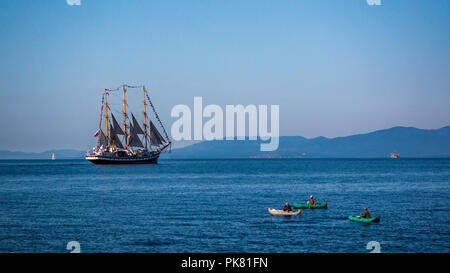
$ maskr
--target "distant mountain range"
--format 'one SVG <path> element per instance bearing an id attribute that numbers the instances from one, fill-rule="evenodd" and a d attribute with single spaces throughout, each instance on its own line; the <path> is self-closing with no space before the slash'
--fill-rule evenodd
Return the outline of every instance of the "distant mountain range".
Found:
<path id="1" fill-rule="evenodd" d="M 318 137 L 310 139 L 299 136 L 288 136 L 280 137 L 278 150 L 271 152 L 260 152 L 260 141 L 206 141 L 182 148 L 174 150 L 171 153 L 162 155 L 166 158 L 277 158 L 385 158 L 389 157 L 390 153 L 395 150 L 403 157 L 450 157 L 450 126 L 439 129 L 433 130 L 418 129 L 413 127 L 395 127 L 388 129 L 375 131 L 370 133 L 334 138 Z"/>
<path id="2" fill-rule="evenodd" d="M 160 157 L 168 159 L 232 158 L 387 158 L 394 149 L 403 157 L 450 157 L 450 125 L 439 129 L 431 130 L 418 129 L 413 127 L 395 127 L 388 129 L 375 131 L 370 133 L 334 138 L 318 137 L 309 139 L 299 136 L 286 136 L 280 137 L 278 150 L 271 152 L 260 152 L 260 140 L 254 141 L 205 141 L 174 150 L 170 153 L 165 153 Z M 68 159 L 83 158 L 86 152 L 75 150 L 51 150 L 39 153 L 0 151 L 0 159 L 50 159 L 53 152 L 57 159 Z"/>

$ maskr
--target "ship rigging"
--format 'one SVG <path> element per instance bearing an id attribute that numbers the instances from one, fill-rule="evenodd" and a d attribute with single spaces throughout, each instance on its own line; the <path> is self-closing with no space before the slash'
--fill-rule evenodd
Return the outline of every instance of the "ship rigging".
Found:
<path id="1" fill-rule="evenodd" d="M 115 89 L 109 89 L 105 88 L 102 97 L 102 104 L 100 118 L 99 128 L 95 135 L 98 139 L 97 146 L 86 154 L 86 159 L 95 164 L 156 164 L 161 153 L 170 146 L 171 142 L 169 137 L 146 90 L 145 86 L 131 86 L 125 84 Z M 128 89 L 142 89 L 143 117 L 142 127 L 136 118 L 133 113 L 128 114 L 126 93 Z M 123 124 L 121 125 L 114 115 L 108 103 L 108 95 L 121 92 L 123 109 L 122 113 Z M 164 137 L 159 131 L 148 115 L 147 110 L 149 105 L 158 124 L 161 127 Z M 105 121 L 102 127 L 103 118 Z"/>

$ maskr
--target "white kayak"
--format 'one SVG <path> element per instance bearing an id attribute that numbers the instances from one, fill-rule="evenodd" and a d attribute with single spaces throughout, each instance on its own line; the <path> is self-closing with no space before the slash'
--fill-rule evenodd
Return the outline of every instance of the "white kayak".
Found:
<path id="1" fill-rule="evenodd" d="M 298 215 L 302 212 L 301 211 L 300 209 L 296 211 L 291 211 L 287 212 L 287 211 L 280 210 L 269 208 L 268 207 L 268 212 L 272 215 L 278 216 L 279 215 L 289 216 L 294 215 Z"/>

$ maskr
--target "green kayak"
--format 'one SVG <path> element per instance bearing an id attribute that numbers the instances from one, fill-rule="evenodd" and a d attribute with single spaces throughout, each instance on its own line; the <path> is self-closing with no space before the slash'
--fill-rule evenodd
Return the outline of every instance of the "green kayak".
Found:
<path id="1" fill-rule="evenodd" d="M 294 202 L 293 205 L 294 208 L 297 209 L 307 209 L 305 208 L 316 209 L 327 208 L 327 202 L 323 202 L 315 205 L 303 204 Z"/>
<path id="2" fill-rule="evenodd" d="M 369 218 L 361 218 L 355 215 L 351 215 L 347 218 L 351 221 L 365 223 L 378 222 L 381 220 L 377 217 Z"/>

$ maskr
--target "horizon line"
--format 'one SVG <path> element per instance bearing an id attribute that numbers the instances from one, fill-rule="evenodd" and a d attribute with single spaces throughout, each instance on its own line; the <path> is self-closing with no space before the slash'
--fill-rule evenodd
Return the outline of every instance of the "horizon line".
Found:
<path id="1" fill-rule="evenodd" d="M 320 138 L 333 139 L 360 135 L 364 135 L 380 131 L 389 130 L 396 128 L 411 128 L 421 130 L 426 130 L 431 131 L 440 130 L 445 128 L 450 127 L 450 124 L 442 127 L 433 129 L 425 129 L 419 128 L 412 126 L 394 126 L 389 128 L 381 129 L 374 130 L 366 133 L 360 133 L 349 135 L 333 137 L 318 136 L 309 138 L 299 135 L 286 135 L 280 136 L 277 138 L 286 137 L 300 137 L 309 140 Z M 31 152 L 15 150 L 6 150 L 0 149 L 0 152 L 23 153 L 30 153 L 37 154 L 55 151 L 69 150 L 70 151 L 78 151 L 80 152 L 85 150 L 80 150 L 73 148 L 54 148 L 36 152 Z M 191 144 L 183 146 L 184 147 L 174 148 L 174 150 L 185 148 L 193 145 L 209 141 L 232 141 L 225 139 L 219 140 L 202 140 L 200 141 L 190 140 L 174 141 L 174 143 L 185 141 L 191 141 L 196 143 Z M 252 140 L 247 140 L 248 136 L 245 136 L 246 139 L 243 141 L 254 141 Z M 237 141 L 237 139 L 232 140 Z M 234 137 L 237 138 L 238 136 Z M 243 140 L 238 140 L 241 141 Z"/>

